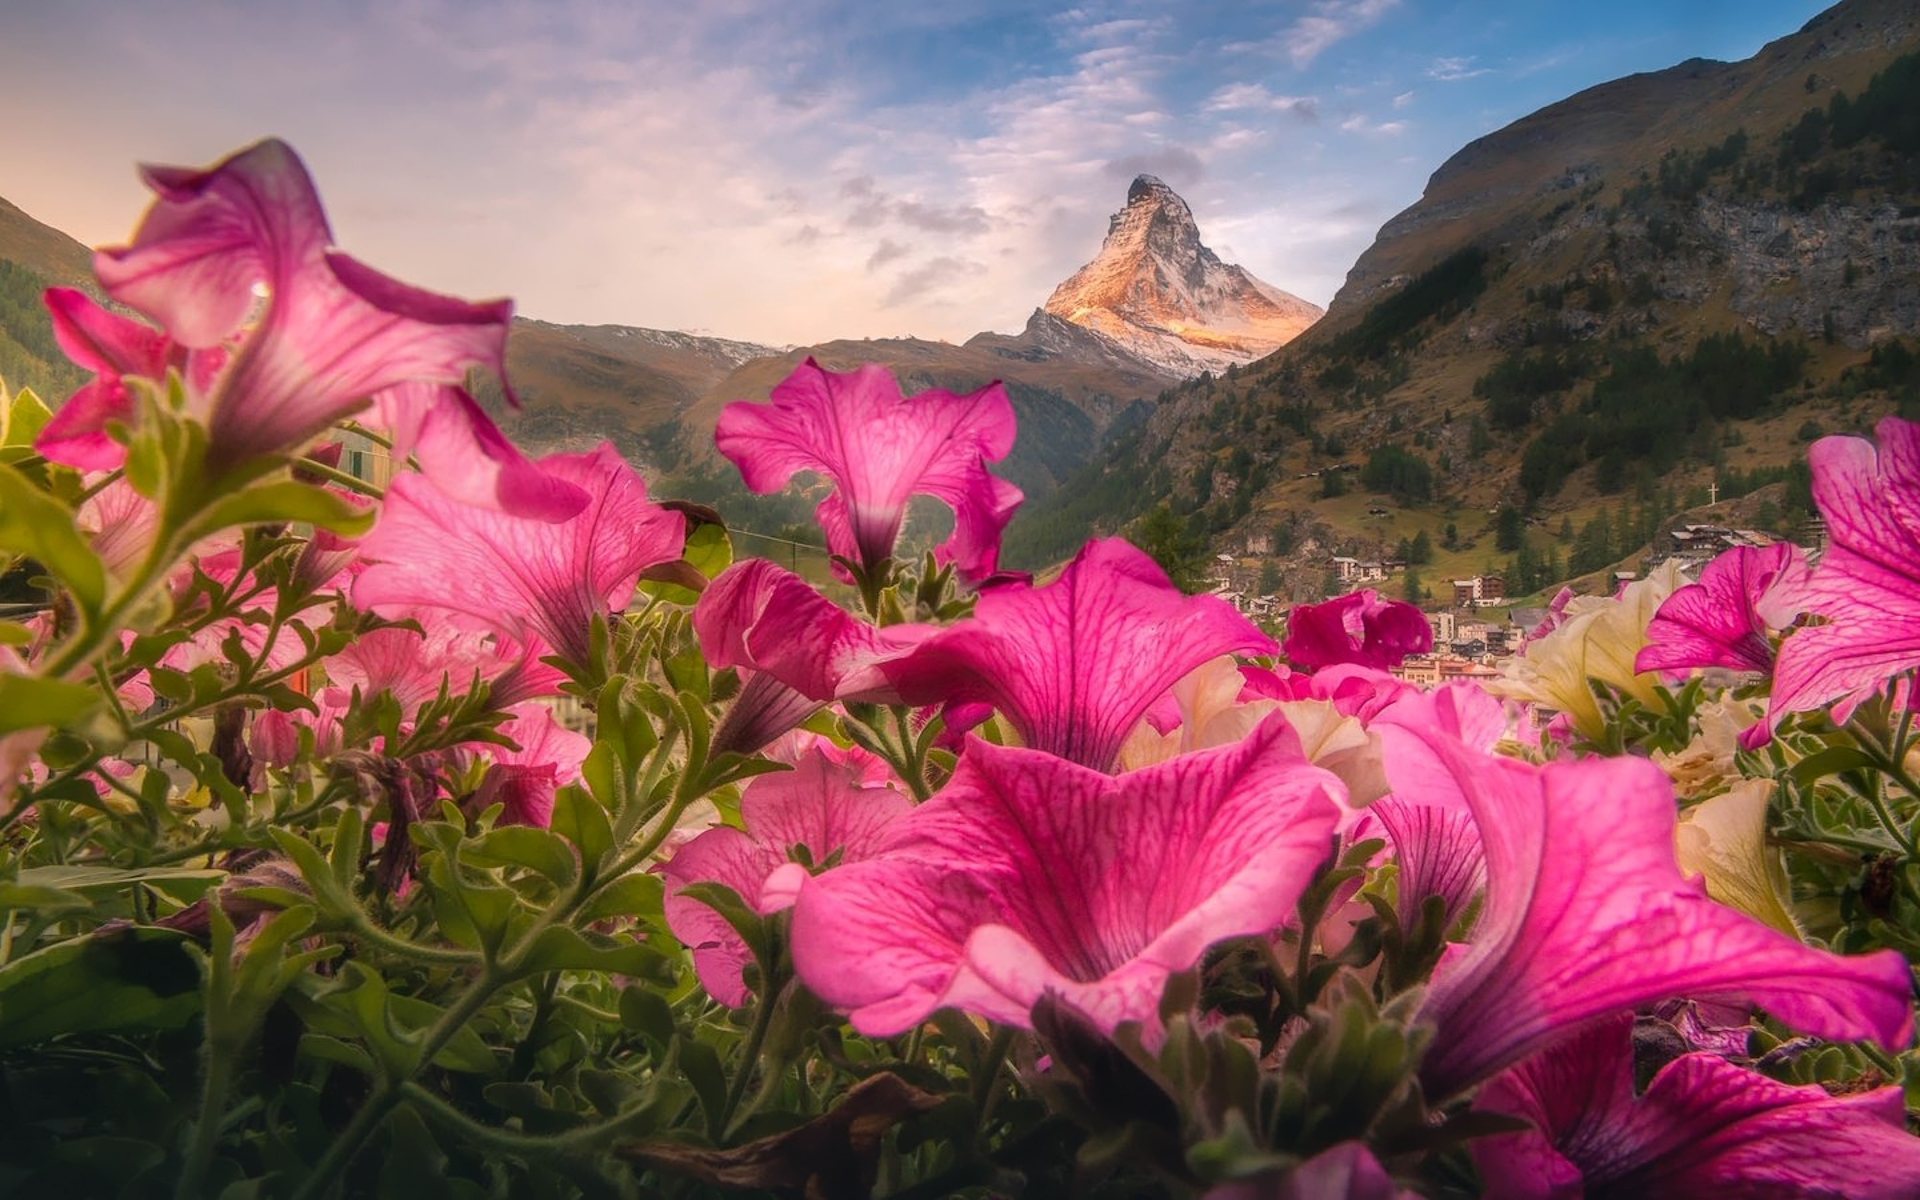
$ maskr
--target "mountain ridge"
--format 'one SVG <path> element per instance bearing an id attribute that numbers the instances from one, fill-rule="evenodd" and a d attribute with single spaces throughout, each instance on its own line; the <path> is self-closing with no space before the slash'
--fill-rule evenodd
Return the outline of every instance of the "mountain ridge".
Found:
<path id="1" fill-rule="evenodd" d="M 1096 256 L 1055 288 L 1041 309 L 1048 314 L 1095 332 L 1137 356 L 1182 374 L 1217 370 L 1264 356 L 1295 338 L 1323 315 L 1318 307 L 1258 279 L 1239 265 L 1225 263 L 1201 241 L 1189 204 L 1159 178 L 1142 173 L 1130 184 L 1125 207 L 1110 218 L 1108 231 Z"/>

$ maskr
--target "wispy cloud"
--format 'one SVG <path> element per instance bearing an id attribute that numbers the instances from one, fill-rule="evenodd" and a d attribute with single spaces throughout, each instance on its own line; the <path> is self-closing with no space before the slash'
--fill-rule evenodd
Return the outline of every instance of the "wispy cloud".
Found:
<path id="1" fill-rule="evenodd" d="M 1274 95 L 1261 83 L 1237 83 L 1224 86 L 1216 90 L 1202 105 L 1202 112 L 1258 111 L 1263 110 L 1285 112 L 1310 122 L 1318 118 L 1318 99 L 1312 96 Z"/>
<path id="2" fill-rule="evenodd" d="M 1428 78 L 1443 82 L 1453 82 L 1491 74 L 1491 68 L 1474 67 L 1475 58 L 1471 55 L 1463 57 L 1444 57 L 1435 59 L 1426 72 Z"/>
<path id="3" fill-rule="evenodd" d="M 1281 36 L 1281 44 L 1295 68 L 1305 68 L 1331 46 L 1371 27 L 1398 4 L 1398 0 L 1321 0 L 1310 14 L 1299 17 Z"/>

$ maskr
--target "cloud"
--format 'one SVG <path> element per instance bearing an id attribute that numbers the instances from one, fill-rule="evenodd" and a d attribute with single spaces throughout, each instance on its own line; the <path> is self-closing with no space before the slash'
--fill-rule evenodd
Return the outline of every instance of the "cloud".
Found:
<path id="1" fill-rule="evenodd" d="M 1270 110 L 1288 113 L 1308 122 L 1316 121 L 1318 114 L 1318 99 L 1312 96 L 1275 95 L 1269 92 L 1263 84 L 1229 84 L 1215 91 L 1202 106 L 1202 112 L 1219 112 L 1253 110 Z"/>
<path id="2" fill-rule="evenodd" d="M 1157 176 L 1176 189 L 1198 183 L 1206 176 L 1205 163 L 1196 152 L 1183 146 L 1169 145 L 1152 150 L 1112 159 L 1102 165 L 1103 174 L 1110 178 L 1128 180 L 1142 174 Z"/>
<path id="3" fill-rule="evenodd" d="M 1392 107 L 1396 110 L 1403 110 L 1411 105 L 1415 97 L 1415 91 L 1410 90 L 1396 95 L 1392 98 Z"/>
<path id="4" fill-rule="evenodd" d="M 1491 68 L 1476 68 L 1472 66 L 1475 59 L 1471 55 L 1462 57 L 1444 57 L 1435 59 L 1426 72 L 1428 77 L 1443 82 L 1452 82 L 1473 78 L 1491 73 Z"/>
<path id="5" fill-rule="evenodd" d="M 873 272 L 885 264 L 907 256 L 911 253 L 912 247 L 883 237 L 866 262 L 866 271 Z"/>
<path id="6" fill-rule="evenodd" d="M 930 260 L 900 275 L 885 295 L 881 303 L 888 307 L 896 307 L 911 301 L 920 301 L 928 298 L 948 285 L 984 273 L 986 268 L 978 263 L 950 256 L 941 256 Z"/>
<path id="7" fill-rule="evenodd" d="M 1343 120 L 1339 127 L 1342 132 L 1378 136 L 1396 136 L 1406 131 L 1408 127 L 1407 122 L 1395 121 L 1372 123 L 1362 114 L 1356 113 Z"/>
<path id="8" fill-rule="evenodd" d="M 880 190 L 872 177 L 863 175 L 846 180 L 840 187 L 840 198 L 854 202 L 847 215 L 849 225 L 858 228 L 868 228 L 890 222 L 932 233 L 972 236 L 985 233 L 992 227 L 987 211 L 976 205 L 941 206 L 910 199 L 904 199 Z"/>
<path id="9" fill-rule="evenodd" d="M 1397 5 L 1398 0 L 1320 0 L 1313 13 L 1302 16 L 1280 35 L 1280 46 L 1296 68 L 1304 69 L 1331 46 L 1376 24 L 1386 12 Z"/>

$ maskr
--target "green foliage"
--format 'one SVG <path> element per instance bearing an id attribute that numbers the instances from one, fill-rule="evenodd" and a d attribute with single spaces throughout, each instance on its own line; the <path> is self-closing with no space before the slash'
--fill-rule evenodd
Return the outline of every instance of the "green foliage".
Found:
<path id="1" fill-rule="evenodd" d="M 1207 546 L 1205 539 L 1196 534 L 1191 524 L 1175 515 L 1166 504 L 1155 507 L 1136 523 L 1130 534 L 1130 540 L 1153 559 L 1181 590 L 1191 593 L 1203 590 L 1206 584 Z"/>
<path id="2" fill-rule="evenodd" d="M 42 297 L 48 281 L 17 263 L 0 258 L 0 378 L 11 388 L 28 387 L 48 397 L 63 399 L 86 382 L 90 375 L 70 362 L 53 337 L 51 324 Z"/>
<path id="3" fill-rule="evenodd" d="M 1586 364 L 1578 354 L 1559 350 L 1543 350 L 1536 354 L 1517 349 L 1506 355 L 1474 383 L 1474 394 L 1486 400 L 1486 420 L 1494 428 L 1509 432 L 1523 429 L 1532 423 L 1536 401 L 1566 391 L 1583 377 Z"/>
<path id="4" fill-rule="evenodd" d="M 1510 552 L 1520 550 L 1524 542 L 1525 522 L 1523 511 L 1516 507 L 1506 506 L 1499 511 L 1496 523 L 1496 549 L 1505 552 Z"/>
<path id="5" fill-rule="evenodd" d="M 1329 469 L 1322 472 L 1320 494 L 1323 499 L 1337 498 L 1347 494 L 1348 488 L 1344 471 Z"/>
<path id="6" fill-rule="evenodd" d="M 1433 469 L 1425 458 L 1391 442 L 1375 448 L 1359 474 L 1362 485 L 1372 491 L 1390 493 L 1405 500 L 1424 501 L 1431 498 L 1433 490 Z"/>
<path id="7" fill-rule="evenodd" d="M 1402 289 L 1372 305 L 1354 328 L 1339 336 L 1328 346 L 1331 357 L 1383 360 L 1422 324 L 1435 319 L 1446 319 L 1464 310 L 1485 290 L 1490 255 L 1480 246 L 1468 246 L 1455 252 L 1418 275 Z"/>

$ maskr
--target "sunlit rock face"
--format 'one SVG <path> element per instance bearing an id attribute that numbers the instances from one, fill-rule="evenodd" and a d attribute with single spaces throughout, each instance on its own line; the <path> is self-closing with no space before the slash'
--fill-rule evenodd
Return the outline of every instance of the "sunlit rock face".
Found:
<path id="1" fill-rule="evenodd" d="M 1142 174 L 1130 185 L 1126 207 L 1111 218 L 1108 234 L 1097 256 L 1054 290 L 1044 307 L 1047 313 L 1103 334 L 1137 356 L 1179 374 L 1191 375 L 1257 359 L 1285 344 L 1320 318 L 1324 310 L 1259 280 L 1240 266 L 1226 263 L 1202 243 L 1189 205 L 1160 179 Z"/>

